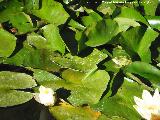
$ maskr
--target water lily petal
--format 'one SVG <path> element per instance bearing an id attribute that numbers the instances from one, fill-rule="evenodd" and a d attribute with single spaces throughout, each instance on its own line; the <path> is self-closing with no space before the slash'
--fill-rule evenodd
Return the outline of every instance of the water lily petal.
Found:
<path id="1" fill-rule="evenodd" d="M 158 116 L 160 116 L 160 95 L 158 89 L 156 89 L 154 95 L 152 96 L 147 90 L 143 90 L 142 97 L 142 99 L 138 98 L 139 97 L 134 96 L 134 100 L 137 105 L 132 106 L 138 111 L 138 112 L 142 117 L 148 120 L 151 120 L 151 115 Z"/>
<path id="2" fill-rule="evenodd" d="M 45 94 L 49 93 L 54 94 L 54 91 L 50 88 L 45 88 L 45 87 L 41 85 L 39 88 L 40 93 L 44 93 Z"/>
<path id="3" fill-rule="evenodd" d="M 143 100 L 135 96 L 134 95 L 134 99 L 135 103 L 139 106 L 142 106 L 143 104 Z"/>
<path id="4" fill-rule="evenodd" d="M 40 103 L 45 105 L 46 106 L 50 106 L 54 105 L 55 100 L 55 96 L 54 98 L 53 94 L 39 94 Z"/>
<path id="5" fill-rule="evenodd" d="M 34 99 L 38 102 L 40 103 L 39 94 L 40 93 L 34 93 Z"/>
<path id="6" fill-rule="evenodd" d="M 132 106 L 137 110 L 140 115 L 147 120 L 150 120 L 151 116 L 151 115 L 150 111 L 148 111 L 136 105 Z"/>
<path id="7" fill-rule="evenodd" d="M 155 90 L 155 92 L 153 96 L 154 102 L 155 104 L 160 106 L 160 96 L 158 88 Z"/>
<path id="8" fill-rule="evenodd" d="M 146 90 L 143 90 L 142 97 L 142 98 L 146 104 L 150 104 L 153 103 L 153 99 L 151 94 L 149 94 L 151 93 Z"/>
<path id="9" fill-rule="evenodd" d="M 35 93 L 34 96 L 35 100 L 40 103 L 45 105 L 46 106 L 53 106 L 55 102 L 55 100 L 54 91 L 50 88 L 45 88 L 44 86 L 40 86 L 39 88 L 39 92 L 41 93 Z"/>
<path id="10" fill-rule="evenodd" d="M 155 91 L 154 95 L 152 96 L 155 98 L 160 96 L 159 93 L 158 87 Z"/>
<path id="11" fill-rule="evenodd" d="M 40 92 L 45 91 L 46 88 L 45 87 L 41 85 L 39 88 L 39 90 Z"/>

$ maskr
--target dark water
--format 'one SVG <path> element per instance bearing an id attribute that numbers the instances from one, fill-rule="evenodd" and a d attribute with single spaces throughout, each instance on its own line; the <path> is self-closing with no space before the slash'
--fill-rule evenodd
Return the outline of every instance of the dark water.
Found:
<path id="1" fill-rule="evenodd" d="M 4 108 L 0 108 L 0 120 L 55 120 L 50 114 L 47 108 L 44 106 L 40 104 L 33 100 L 30 101 L 24 104 L 15 106 L 13 107 Z"/>

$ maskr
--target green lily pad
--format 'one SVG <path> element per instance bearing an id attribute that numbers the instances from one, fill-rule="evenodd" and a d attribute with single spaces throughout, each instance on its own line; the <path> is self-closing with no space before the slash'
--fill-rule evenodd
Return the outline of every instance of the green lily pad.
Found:
<path id="1" fill-rule="evenodd" d="M 20 91 L 18 90 L 13 90 L 16 89 L 22 89 L 31 88 L 36 86 L 36 82 L 34 80 L 31 76 L 23 73 L 19 73 L 7 71 L 4 71 L 0 72 L 0 97 L 1 95 L 0 102 L 0 107 L 5 107 L 12 106 L 24 103 L 32 99 L 33 98 L 33 94 L 29 92 Z"/>
<path id="2" fill-rule="evenodd" d="M 107 56 L 107 54 L 105 54 L 102 52 L 96 49 L 94 49 L 92 53 L 86 57 L 82 58 L 77 56 L 73 56 L 70 54 L 68 54 L 64 56 L 51 57 L 51 60 L 55 63 L 62 67 L 63 68 L 68 68 L 81 71 L 86 72 L 87 72 L 97 69 L 97 66 L 96 66 L 100 61 L 104 60 Z"/>
<path id="3" fill-rule="evenodd" d="M 0 89 L 0 97 L 1 95 L 0 102 L 0 107 L 7 107 L 16 105 L 24 103 L 32 99 L 33 98 L 33 94 L 28 92 L 19 91 L 13 90 L 6 90 Z"/>
<path id="4" fill-rule="evenodd" d="M 136 96 L 140 97 L 143 89 L 143 87 L 132 81 L 130 81 L 124 80 L 123 84 L 122 85 L 118 90 L 116 94 L 114 96 L 108 97 L 108 95 L 105 96 L 98 104 L 94 105 L 93 106 L 94 109 L 101 111 L 101 112 L 109 117 L 114 118 L 115 116 L 115 120 L 117 120 L 119 117 L 120 120 L 123 119 L 136 120 L 140 120 L 141 117 L 140 116 L 133 107 L 134 103 L 133 97 Z M 113 86 L 115 84 L 112 84 L 112 88 Z M 116 88 L 117 90 L 117 87 Z M 117 119 L 116 118 L 117 116 Z"/>
<path id="5" fill-rule="evenodd" d="M 147 63 L 138 61 L 136 61 L 126 67 L 125 71 L 128 72 L 137 74 L 143 77 L 148 79 L 150 81 L 156 84 L 159 83 L 160 83 L 160 78 L 159 80 L 160 76 L 160 70 L 157 68 Z"/>
<path id="6" fill-rule="evenodd" d="M 19 73 L 6 71 L 1 71 L 0 74 L 0 89 L 22 89 L 31 88 L 36 86 L 36 82 L 33 80 L 31 76 L 23 73 Z"/>
<path id="7" fill-rule="evenodd" d="M 82 17 L 82 21 L 85 26 L 90 26 L 92 23 L 97 22 L 102 20 L 102 17 L 97 13 L 93 11 L 94 12 L 89 13 L 89 15 L 87 16 Z"/>
<path id="8" fill-rule="evenodd" d="M 64 54 L 65 50 L 65 45 L 59 33 L 59 31 L 58 27 L 53 24 L 48 24 L 50 25 L 47 25 L 43 27 L 42 28 L 43 34 L 47 41 L 45 45 L 47 46 L 45 47 L 51 50 L 55 50 L 53 51 L 57 50 L 63 54 Z"/>
<path id="9" fill-rule="evenodd" d="M 11 16 L 10 17 L 10 23 L 12 23 L 13 27 L 17 29 L 18 30 L 16 34 L 23 34 L 34 30 L 32 21 L 29 15 L 28 15 L 23 12 L 20 12 L 15 14 Z"/>
<path id="10" fill-rule="evenodd" d="M 88 32 L 89 32 L 88 35 L 88 39 L 89 39 L 86 43 L 87 46 L 95 47 L 98 46 L 103 45 L 110 41 L 112 38 L 113 37 L 117 35 L 118 31 L 118 24 L 114 21 L 110 19 L 105 19 L 107 20 L 103 20 L 91 25 L 88 29 L 87 33 Z"/>
<path id="11" fill-rule="evenodd" d="M 35 70 L 34 75 L 34 76 L 38 83 L 41 85 L 52 88 L 52 89 L 56 90 L 60 88 L 64 88 L 68 90 L 71 90 L 71 94 L 68 99 L 72 104 L 78 106 L 78 105 L 87 104 L 94 104 L 98 102 L 107 86 L 109 79 L 110 79 L 108 74 L 107 72 L 103 70 L 99 70 L 93 73 L 89 74 L 82 73 L 78 71 L 70 70 L 72 69 L 68 69 L 62 73 L 62 77 L 63 79 L 58 78 L 54 75 L 52 75 L 53 77 L 50 77 L 53 79 L 48 80 L 41 76 L 51 76 L 51 75 L 50 73 L 40 72 L 37 73 Z M 37 77 L 38 76 L 40 77 Z"/>
<path id="12" fill-rule="evenodd" d="M 48 71 L 58 71 L 60 67 L 58 66 L 50 60 L 50 57 L 55 55 L 58 54 L 54 52 L 49 50 L 41 49 L 34 49 L 33 47 L 29 46 L 27 42 L 24 43 L 24 48 L 22 49 L 17 53 L 13 56 L 9 58 L 5 59 L 3 59 L 3 63 L 8 64 L 19 66 L 35 68 L 44 69 Z"/>
<path id="13" fill-rule="evenodd" d="M 121 17 L 117 17 L 113 19 L 118 23 L 119 27 L 119 32 L 126 31 L 129 27 L 133 26 L 131 27 L 135 27 L 140 26 L 140 24 L 134 20 L 132 19 Z"/>
<path id="14" fill-rule="evenodd" d="M 33 14 L 38 17 L 46 21 L 46 22 L 55 24 L 57 26 L 61 24 L 64 24 L 68 18 L 69 16 L 68 14 L 64 9 L 61 3 L 51 0 L 42 0 L 42 8 L 39 10 L 32 10 L 32 14 Z"/>
<path id="15" fill-rule="evenodd" d="M 147 62 L 150 63 L 151 61 L 151 56 L 150 49 L 149 49 L 151 45 L 152 42 L 155 41 L 156 37 L 158 37 L 158 33 L 152 29 L 150 28 L 149 27 L 146 31 L 141 27 L 137 27 L 133 28 L 127 31 L 122 34 L 123 38 L 121 41 L 122 44 L 128 53 L 130 51 L 137 53 L 140 57 L 143 62 Z"/>
<path id="16" fill-rule="evenodd" d="M 141 59 L 141 61 L 150 63 L 151 61 L 151 53 L 149 47 L 150 47 L 152 42 L 158 37 L 159 33 L 150 28 L 148 28 L 145 33 L 143 37 L 139 43 L 139 46 L 137 51 Z"/>
<path id="17" fill-rule="evenodd" d="M 23 8 L 22 10 L 22 3 L 17 0 L 11 0 L 13 1 L 9 1 L 6 5 L 6 8 L 4 10 L 0 11 L 0 17 L 1 15 L 0 19 L 0 23 L 6 22 L 6 21 L 10 20 L 10 17 L 13 16 L 19 12 L 22 12 Z"/>
<path id="18" fill-rule="evenodd" d="M 132 8 L 123 7 L 121 8 L 121 12 L 118 16 L 118 17 L 122 17 L 132 19 L 136 21 L 139 21 L 147 25 L 149 25 L 145 18 L 137 11 L 136 10 Z"/>
<path id="19" fill-rule="evenodd" d="M 14 50 L 16 46 L 16 40 L 17 38 L 13 35 L 7 31 L 2 28 L 0 28 L 0 44 L 1 42 L 0 47 L 0 57 L 9 57 L 12 53 Z"/>
<path id="20" fill-rule="evenodd" d="M 146 16 L 147 15 L 154 16 L 156 12 L 156 10 L 158 6 L 159 0 L 145 1 L 147 0 L 141 0 L 140 3 L 144 8 Z"/>

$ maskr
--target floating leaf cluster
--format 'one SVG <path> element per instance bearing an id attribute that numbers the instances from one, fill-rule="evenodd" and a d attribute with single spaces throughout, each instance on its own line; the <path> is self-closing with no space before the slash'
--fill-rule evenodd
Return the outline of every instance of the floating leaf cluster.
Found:
<path id="1" fill-rule="evenodd" d="M 43 86 L 54 91 L 55 105 L 48 108 L 53 117 L 58 120 L 116 120 L 140 120 L 141 116 L 136 111 L 133 107 L 134 103 L 134 96 L 140 97 L 144 89 L 151 92 L 160 87 L 160 15 L 159 0 L 153 0 L 148 3 L 146 0 L 111 0 L 107 1 L 97 0 L 94 1 L 90 0 L 0 0 L 0 97 L 0 107 L 8 107 L 22 104 L 31 100 L 38 91 L 39 87 Z M 64 92 L 62 96 L 59 92 Z M 60 102 L 61 98 L 65 101 Z"/>

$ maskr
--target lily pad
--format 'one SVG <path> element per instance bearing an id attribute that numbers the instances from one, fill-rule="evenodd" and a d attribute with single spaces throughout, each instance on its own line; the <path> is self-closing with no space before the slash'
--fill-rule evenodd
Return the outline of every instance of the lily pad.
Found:
<path id="1" fill-rule="evenodd" d="M 116 94 L 114 96 L 108 97 L 108 95 L 105 96 L 98 104 L 94 105 L 93 106 L 94 109 L 101 111 L 101 112 L 109 117 L 114 118 L 114 116 L 117 116 L 120 120 L 120 118 L 123 119 L 136 120 L 140 120 L 141 117 L 140 116 L 133 107 L 134 103 L 135 105 L 133 98 L 135 96 L 141 96 L 141 95 L 143 88 L 143 87 L 139 85 L 135 82 L 133 81 L 129 81 L 125 79 L 122 85 L 118 90 Z M 112 84 L 112 88 L 113 86 L 115 84 Z M 115 87 L 116 89 L 118 88 L 116 87 Z"/>
<path id="2" fill-rule="evenodd" d="M 12 53 L 14 50 L 16 46 L 16 40 L 17 38 L 13 35 L 7 31 L 2 28 L 0 28 L 0 44 L 1 42 L 0 47 L 0 57 L 9 57 Z"/>
<path id="3" fill-rule="evenodd" d="M 33 94 L 29 92 L 20 91 L 18 90 L 13 90 L 16 89 L 22 89 L 31 88 L 36 86 L 36 83 L 32 77 L 28 75 L 23 73 L 19 73 L 7 71 L 4 71 L 0 72 L 0 97 L 1 95 L 0 102 L 0 107 L 5 107 L 12 106 L 24 103 L 32 99 L 33 98 Z"/>
<path id="4" fill-rule="evenodd" d="M 33 94 L 28 92 L 19 91 L 13 90 L 6 90 L 0 89 L 0 97 L 1 95 L 0 102 L 0 107 L 7 107 L 16 105 L 24 103 L 32 99 L 33 98 Z"/>
<path id="5" fill-rule="evenodd" d="M 57 26 L 61 24 L 64 24 L 68 18 L 69 16 L 68 14 L 64 9 L 61 3 L 57 2 L 58 1 L 49 0 L 45 1 L 47 0 L 42 0 L 42 8 L 39 10 L 32 10 L 32 14 L 33 14 L 38 17 L 46 21 L 46 22 L 55 24 Z"/>
<path id="6" fill-rule="evenodd" d="M 6 71 L 1 71 L 0 74 L 0 89 L 4 88 L 5 89 L 22 89 L 31 88 L 36 86 L 36 82 L 33 80 L 31 76 L 23 73 L 19 73 Z"/>
<path id="7" fill-rule="evenodd" d="M 107 72 L 103 70 L 99 70 L 93 73 L 89 74 L 81 73 L 81 72 L 68 69 L 62 73 L 62 77 L 63 79 L 58 78 L 54 75 L 52 75 L 52 79 L 48 80 L 43 78 L 42 76 L 51 76 L 51 74 L 42 71 L 41 74 L 39 71 L 38 74 L 35 70 L 34 75 L 35 79 L 37 79 L 38 83 L 41 85 L 52 88 L 52 89 L 56 90 L 60 88 L 64 88 L 68 90 L 71 90 L 71 94 L 68 99 L 72 104 L 78 106 L 78 105 L 87 104 L 94 104 L 98 102 L 102 95 L 104 91 L 105 90 L 110 78 Z M 39 74 L 39 78 L 38 76 Z"/>
<path id="8" fill-rule="evenodd" d="M 86 57 L 82 58 L 77 56 L 73 56 L 70 54 L 68 54 L 64 56 L 51 57 L 51 60 L 55 63 L 57 64 L 63 68 L 69 68 L 75 70 L 81 71 L 83 72 L 87 72 L 97 69 L 97 66 L 96 66 L 100 61 L 104 60 L 107 56 L 107 54 L 105 54 L 102 52 L 96 49 L 94 49 L 92 53 Z"/>

